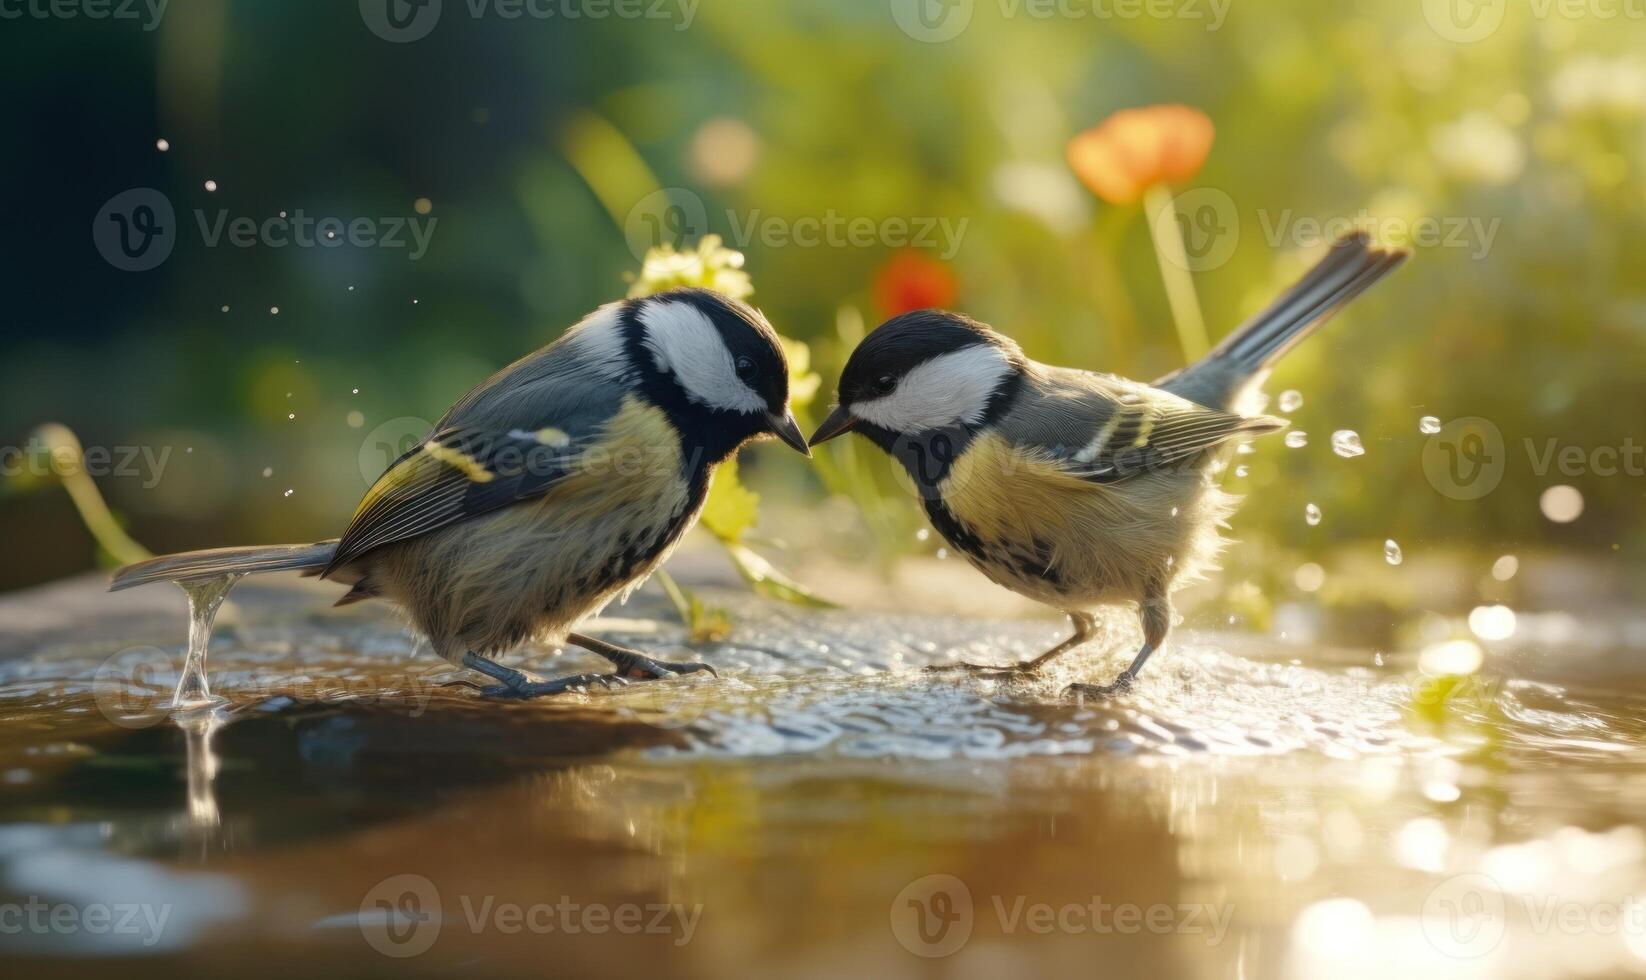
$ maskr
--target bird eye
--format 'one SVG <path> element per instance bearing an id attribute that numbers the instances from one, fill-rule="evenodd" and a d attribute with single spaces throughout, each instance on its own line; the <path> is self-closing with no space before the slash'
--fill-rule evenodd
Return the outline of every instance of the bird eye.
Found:
<path id="1" fill-rule="evenodd" d="M 878 394 L 888 394 L 893 391 L 896 385 L 896 379 L 891 375 L 885 375 L 878 378 L 875 383 L 875 389 Z"/>
<path id="2" fill-rule="evenodd" d="M 735 370 L 739 379 L 745 382 L 751 381 L 758 371 L 754 361 L 749 356 L 739 356 L 735 363 Z"/>

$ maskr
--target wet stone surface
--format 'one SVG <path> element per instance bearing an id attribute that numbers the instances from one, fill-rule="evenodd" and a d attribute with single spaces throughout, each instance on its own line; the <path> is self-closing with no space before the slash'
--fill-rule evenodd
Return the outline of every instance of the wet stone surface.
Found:
<path id="1" fill-rule="evenodd" d="M 1465 676 L 1439 677 L 1420 668 L 1420 653 L 1307 650 L 1255 636 L 1181 630 L 1128 695 L 1080 704 L 1059 697 L 1069 682 L 1106 683 L 1129 660 L 1136 638 L 1130 615 L 1116 614 L 1097 640 L 1037 679 L 1003 681 L 924 673 L 925 665 L 964 660 L 1011 664 L 1059 640 L 1062 624 L 806 611 L 706 588 L 735 624 L 727 642 L 693 645 L 651 588 L 588 630 L 662 658 L 706 660 L 720 672 L 522 703 L 487 701 L 453 680 L 478 679 L 432 658 L 381 608 L 327 609 L 333 591 L 276 577 L 241 583 L 220 616 L 207 670 L 224 707 L 173 720 L 165 710 L 182 664 L 183 595 L 160 586 L 108 597 L 88 578 L 0 602 L 0 901 L 146 908 L 154 923 L 134 930 L 28 929 L 3 937 L 9 952 L 65 973 L 104 971 L 113 955 L 140 973 L 223 968 L 249 952 L 254 976 L 318 963 L 351 972 L 631 973 L 714 974 L 743 970 L 991 973 L 1014 969 L 1167 975 L 1572 975 L 1646 970 L 1646 912 L 1625 914 L 1646 890 L 1646 703 L 1635 651 L 1498 644 Z M 605 669 L 591 654 L 533 649 L 508 662 L 548 677 Z M 1548 916 L 1569 907 L 1590 916 L 1568 930 Z M 1618 928 L 1602 932 L 1594 910 L 1618 910 Z"/>

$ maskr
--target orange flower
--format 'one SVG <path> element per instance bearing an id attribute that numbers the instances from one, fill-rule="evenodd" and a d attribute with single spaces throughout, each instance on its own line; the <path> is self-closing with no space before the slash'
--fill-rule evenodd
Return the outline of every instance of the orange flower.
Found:
<path id="1" fill-rule="evenodd" d="M 1075 136 L 1068 144 L 1067 155 L 1070 166 L 1084 183 L 1101 198 L 1113 204 L 1131 204 L 1141 199 L 1149 188 L 1162 183 L 1181 183 L 1193 177 L 1202 167 L 1214 140 L 1214 126 L 1208 115 L 1187 106 L 1166 104 L 1117 111 L 1096 127 Z"/>
<path id="2" fill-rule="evenodd" d="M 873 288 L 876 307 L 884 319 L 917 309 L 950 307 L 954 304 L 957 291 L 956 278 L 949 265 L 913 251 L 905 251 L 895 256 L 877 272 Z"/>

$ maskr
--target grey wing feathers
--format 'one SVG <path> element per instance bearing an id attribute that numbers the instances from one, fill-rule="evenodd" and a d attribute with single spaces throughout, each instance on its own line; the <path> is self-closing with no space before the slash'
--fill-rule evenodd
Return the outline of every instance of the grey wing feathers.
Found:
<path id="1" fill-rule="evenodd" d="M 606 377 L 552 362 L 559 345 L 502 371 L 462 400 L 419 447 L 403 456 L 367 492 L 324 575 L 378 547 L 412 538 L 544 493 L 570 472 L 581 450 L 619 408 L 623 391 Z"/>
<path id="2" fill-rule="evenodd" d="M 1253 436 L 1283 428 L 1286 422 L 1264 416 L 1245 416 L 1208 409 L 1169 393 L 1124 380 L 1065 369 L 1042 369 L 1040 383 L 1029 386 L 1001 422 L 1001 434 L 1015 445 L 1034 449 L 1062 462 L 1069 471 L 1097 483 L 1114 482 L 1190 460 L 1232 438 Z"/>
<path id="3" fill-rule="evenodd" d="M 1159 387 L 1210 407 L 1226 408 L 1237 397 L 1251 377 L 1267 368 L 1360 294 L 1398 267 L 1409 254 L 1403 249 L 1379 247 L 1362 231 L 1338 239 L 1320 262 L 1266 308 L 1239 326 L 1199 362 L 1154 382 Z"/>

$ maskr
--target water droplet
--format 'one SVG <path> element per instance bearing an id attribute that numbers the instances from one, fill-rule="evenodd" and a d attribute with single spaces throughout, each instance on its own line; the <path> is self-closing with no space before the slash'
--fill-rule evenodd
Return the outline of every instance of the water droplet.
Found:
<path id="1" fill-rule="evenodd" d="M 283 219 L 287 218 L 287 213 L 284 209 L 277 213 L 279 217 Z"/>
<path id="2" fill-rule="evenodd" d="M 221 305 L 221 312 L 225 313 L 229 312 L 230 308 L 228 304 Z"/>
<path id="3" fill-rule="evenodd" d="M 1286 390 L 1279 395 L 1278 406 L 1282 412 L 1292 413 L 1303 406 L 1303 396 L 1296 390 Z"/>
<path id="4" fill-rule="evenodd" d="M 352 390 L 352 394 L 357 395 L 359 394 L 360 389 L 358 388 L 353 388 Z"/>
<path id="5" fill-rule="evenodd" d="M 1320 524 L 1322 515 L 1318 506 L 1313 503 L 1308 503 L 1305 508 L 1305 517 L 1306 523 L 1310 526 L 1317 526 Z"/>
<path id="6" fill-rule="evenodd" d="M 288 413 L 288 420 L 294 420 L 295 418 L 295 413 Z"/>
<path id="7" fill-rule="evenodd" d="M 1518 571 L 1519 564 L 1517 556 L 1512 555 L 1503 555 L 1494 562 L 1491 571 L 1493 578 L 1499 581 L 1507 581 L 1513 578 Z"/>
<path id="8" fill-rule="evenodd" d="M 271 306 L 269 311 L 271 315 L 278 315 L 280 311 L 278 306 Z"/>
<path id="9" fill-rule="evenodd" d="M 346 422 L 349 427 L 355 428 L 359 428 L 363 426 L 365 419 L 363 413 L 356 411 L 350 411 L 346 417 Z"/>
<path id="10" fill-rule="evenodd" d="M 1383 654 L 1381 651 L 1374 653 L 1374 664 L 1379 667 L 1384 666 L 1385 663 Z"/>
<path id="11" fill-rule="evenodd" d="M 1256 449 L 1251 443 L 1241 443 L 1237 448 L 1236 452 L 1240 455 L 1249 455 L 1255 453 Z"/>
<path id="12" fill-rule="evenodd" d="M 266 478 L 271 477 L 273 473 L 273 467 L 265 467 L 262 471 L 262 476 Z"/>
<path id="13" fill-rule="evenodd" d="M 1556 485 L 1545 490 L 1540 498 L 1540 508 L 1546 519 L 1556 523 L 1570 523 L 1582 515 L 1585 506 L 1582 492 L 1569 485 Z"/>
<path id="14" fill-rule="evenodd" d="M 1301 430 L 1293 430 L 1288 432 L 1284 438 L 1285 445 L 1289 448 L 1301 448 L 1307 445 L 1308 438 L 1307 433 Z"/>
<path id="15" fill-rule="evenodd" d="M 1428 434 L 1434 434 L 1441 432 L 1441 422 L 1436 416 L 1423 416 L 1419 422 L 1419 428 L 1421 433 Z"/>
<path id="16" fill-rule="evenodd" d="M 1245 465 L 1240 465 L 1235 468 L 1234 473 L 1235 477 L 1245 477 L 1249 472 L 1249 468 Z"/>
<path id="17" fill-rule="evenodd" d="M 208 192 L 215 192 L 218 188 L 218 183 L 214 180 L 209 179 L 204 182 L 204 189 Z"/>
<path id="18" fill-rule="evenodd" d="M 1354 430 L 1336 430 L 1332 436 L 1332 446 L 1335 454 L 1344 458 L 1351 458 L 1363 455 L 1365 451 L 1359 436 Z"/>
<path id="19" fill-rule="evenodd" d="M 915 537 L 917 541 L 923 542 L 929 539 L 930 535 L 930 531 L 924 527 L 915 531 Z"/>
<path id="20" fill-rule="evenodd" d="M 352 291 L 356 290 L 354 285 L 350 285 L 347 287 L 348 291 Z"/>
<path id="21" fill-rule="evenodd" d="M 1176 518 L 1179 514 L 1179 508 L 1175 506 L 1170 509 L 1170 516 Z"/>
<path id="22" fill-rule="evenodd" d="M 164 138 L 160 138 L 156 140 L 156 147 L 159 152 L 165 152 L 169 151 L 170 145 L 168 140 Z"/>
<path id="23" fill-rule="evenodd" d="M 286 489 L 283 494 L 284 497 L 289 497 L 293 495 L 294 491 L 293 489 Z"/>
<path id="24" fill-rule="evenodd" d="M 937 549 L 936 556 L 940 560 L 946 560 L 948 556 L 948 550 L 941 547 Z"/>
<path id="25" fill-rule="evenodd" d="M 1384 546 L 1384 555 L 1386 562 L 1392 566 L 1397 566 L 1401 564 L 1403 560 L 1403 553 L 1401 548 L 1397 542 L 1392 539 L 1386 539 Z"/>
<path id="26" fill-rule="evenodd" d="M 418 300 L 414 298 L 412 301 L 412 305 L 417 305 L 419 301 L 420 300 Z"/>

